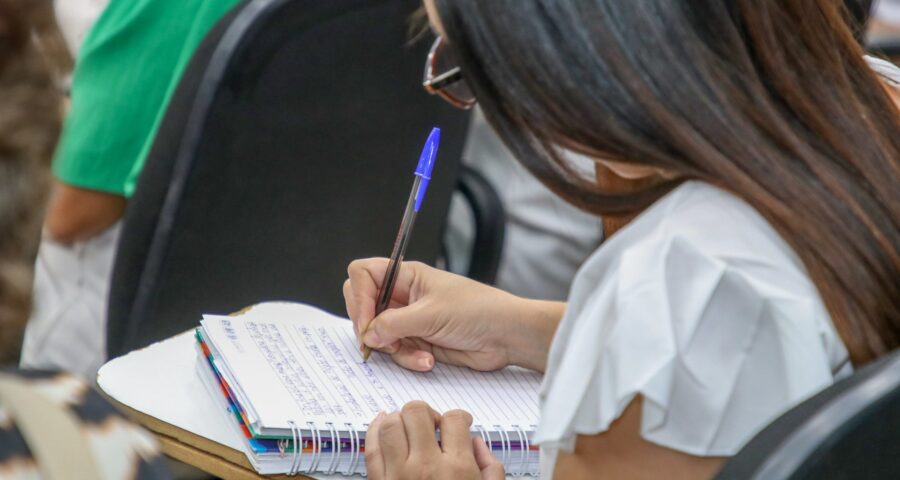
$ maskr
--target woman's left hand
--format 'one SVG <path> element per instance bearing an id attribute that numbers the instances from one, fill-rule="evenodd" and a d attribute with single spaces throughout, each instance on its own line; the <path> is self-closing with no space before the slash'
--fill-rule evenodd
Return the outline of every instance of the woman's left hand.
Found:
<path id="1" fill-rule="evenodd" d="M 405 405 L 399 413 L 381 414 L 370 424 L 366 437 L 365 455 L 369 480 L 410 480 L 433 479 L 464 480 L 470 479 L 487 480 L 505 480 L 504 467 L 492 454 L 480 437 L 471 437 L 470 430 L 472 418 L 469 413 L 459 410 L 450 411 L 441 416 L 422 401 L 413 401 Z M 441 433 L 441 444 L 437 442 L 435 432 L 438 427 Z"/>

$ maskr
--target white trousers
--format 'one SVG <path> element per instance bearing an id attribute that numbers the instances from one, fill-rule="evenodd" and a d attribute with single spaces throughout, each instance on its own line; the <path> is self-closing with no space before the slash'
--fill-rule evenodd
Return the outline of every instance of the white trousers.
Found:
<path id="1" fill-rule="evenodd" d="M 41 242 L 35 269 L 34 302 L 33 312 L 26 329 L 21 359 L 21 367 L 61 370 L 77 374 L 92 382 L 96 379 L 96 372 L 106 359 L 106 310 L 113 262 L 121 226 L 120 221 L 103 233 L 87 241 L 66 245 L 45 238 Z"/>

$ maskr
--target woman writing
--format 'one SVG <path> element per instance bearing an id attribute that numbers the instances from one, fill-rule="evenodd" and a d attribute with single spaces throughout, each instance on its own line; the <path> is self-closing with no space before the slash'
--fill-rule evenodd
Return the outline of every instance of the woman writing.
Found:
<path id="1" fill-rule="evenodd" d="M 566 304 L 526 300 L 414 262 L 402 267 L 390 309 L 374 319 L 375 298 L 388 261 L 375 259 L 353 262 L 345 288 L 348 311 L 365 344 L 389 354 L 400 365 L 425 372 L 441 361 L 487 371 L 513 364 L 545 372 L 536 442 L 541 443 L 544 478 L 707 478 L 775 417 L 862 365 L 900 346 L 900 116 L 880 78 L 868 67 L 838 4 L 830 0 L 757 1 L 679 0 L 426 0 L 433 28 L 441 35 L 433 61 L 442 95 L 462 105 L 479 102 L 488 120 L 522 163 L 558 195 L 583 208 L 602 215 L 642 214 L 611 238 L 581 267 Z M 438 424 L 445 442 L 457 431 L 468 436 L 466 413 L 455 411 L 439 416 L 422 403 L 374 420 L 367 437 L 367 462 L 372 478 L 502 478 L 502 469 L 478 442 L 443 450 L 431 439 Z M 592 156 L 600 166 L 626 179 L 657 178 L 641 191 L 607 190 L 580 166 L 567 163 L 562 148 Z"/>

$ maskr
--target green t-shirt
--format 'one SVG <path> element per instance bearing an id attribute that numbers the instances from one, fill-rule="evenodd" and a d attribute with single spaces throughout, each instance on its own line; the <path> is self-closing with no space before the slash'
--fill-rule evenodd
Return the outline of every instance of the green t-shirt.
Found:
<path id="1" fill-rule="evenodd" d="M 172 95 L 197 46 L 208 32 L 239 0 L 111 0 L 84 42 L 73 77 L 71 106 L 54 160 L 54 173 L 60 181 L 74 186 L 128 196 L 133 193 L 137 180 Z"/>

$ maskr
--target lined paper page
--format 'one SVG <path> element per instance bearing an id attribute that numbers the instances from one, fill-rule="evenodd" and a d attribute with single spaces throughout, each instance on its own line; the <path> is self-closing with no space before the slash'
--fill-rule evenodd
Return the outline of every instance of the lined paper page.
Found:
<path id="1" fill-rule="evenodd" d="M 478 372 L 465 368 L 438 364 L 430 373 L 411 372 L 395 365 L 388 356 L 375 352 L 367 363 L 362 362 L 350 322 L 310 307 L 296 304 L 265 304 L 239 317 L 206 316 L 202 323 L 209 339 L 227 366 L 226 370 L 248 400 L 264 428 L 288 429 L 288 421 L 362 425 L 370 421 L 380 411 L 394 411 L 410 400 L 424 400 L 439 412 L 459 408 L 473 414 L 475 424 L 487 427 L 519 425 L 525 428 L 536 423 L 538 416 L 538 392 L 541 379 L 539 374 L 519 368 L 509 368 L 495 372 Z"/>

